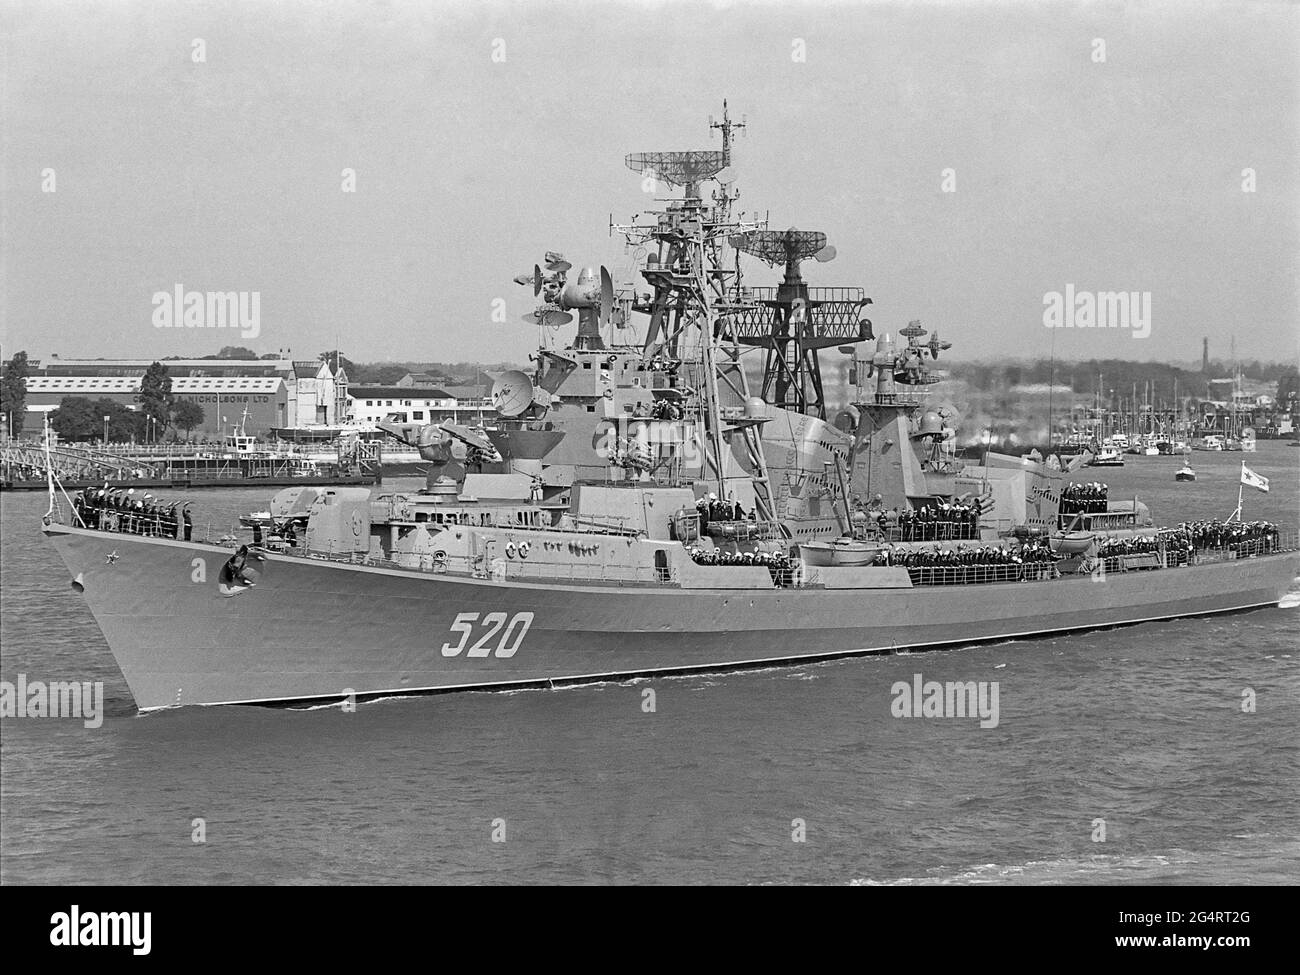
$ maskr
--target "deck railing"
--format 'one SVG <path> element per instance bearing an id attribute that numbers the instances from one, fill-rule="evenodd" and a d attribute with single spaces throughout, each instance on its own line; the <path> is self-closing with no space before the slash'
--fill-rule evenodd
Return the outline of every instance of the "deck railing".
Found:
<path id="1" fill-rule="evenodd" d="M 359 554 L 348 555 L 306 552 L 307 557 L 320 560 L 440 575 L 448 575 L 504 581 L 552 581 L 620 586 L 637 585 L 664 585 L 672 583 L 671 570 L 649 566 L 613 565 L 596 562 L 574 562 L 558 563 L 499 556 L 489 559 L 485 556 L 435 556 L 426 552 L 402 561 Z"/>
<path id="2" fill-rule="evenodd" d="M 1018 565 L 973 565 L 908 567 L 907 571 L 914 586 L 940 586 L 1032 581 L 1044 581 L 1060 577 L 1059 571 L 1052 563 L 1031 563 Z"/>

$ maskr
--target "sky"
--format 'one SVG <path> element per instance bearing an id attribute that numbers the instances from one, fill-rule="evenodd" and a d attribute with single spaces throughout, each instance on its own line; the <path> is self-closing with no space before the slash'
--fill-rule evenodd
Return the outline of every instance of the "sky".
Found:
<path id="1" fill-rule="evenodd" d="M 1282 3 L 961 3 L 341 2 L 70 2 L 6 0 L 0 7 L 3 54 L 0 353 L 119 357 L 203 356 L 227 344 L 309 358 L 336 345 L 353 360 L 522 361 L 537 344 L 532 292 L 510 281 L 553 249 L 580 267 L 630 261 L 608 227 L 654 205 L 622 158 L 633 151 L 717 148 L 707 124 L 724 100 L 747 124 L 733 157 L 742 210 L 769 215 L 771 226 L 825 231 L 839 256 L 804 269 L 810 284 L 865 287 L 877 333 L 920 319 L 954 343 L 953 358 L 1199 360 L 1204 335 L 1214 358 L 1296 359 L 1300 337 L 1300 8 Z M 154 296 L 177 289 L 257 294 L 257 338 L 229 328 L 156 328 Z M 1150 292 L 1150 331 L 1044 327 L 1046 295 L 1075 292 Z M 776 284 L 777 272 L 751 263 L 749 284 Z"/>

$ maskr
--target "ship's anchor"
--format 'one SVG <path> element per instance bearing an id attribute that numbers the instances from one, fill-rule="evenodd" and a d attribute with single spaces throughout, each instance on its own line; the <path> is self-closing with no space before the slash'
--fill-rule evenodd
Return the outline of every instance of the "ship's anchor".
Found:
<path id="1" fill-rule="evenodd" d="M 241 545 L 234 555 L 224 563 L 219 573 L 219 590 L 223 596 L 232 596 L 255 586 L 260 578 L 265 557 L 260 550 L 250 548 L 246 545 Z"/>

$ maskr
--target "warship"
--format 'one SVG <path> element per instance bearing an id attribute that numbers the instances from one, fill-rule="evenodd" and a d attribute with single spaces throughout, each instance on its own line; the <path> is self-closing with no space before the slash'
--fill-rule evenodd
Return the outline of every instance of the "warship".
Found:
<path id="1" fill-rule="evenodd" d="M 864 287 L 806 284 L 801 266 L 837 256 L 822 231 L 775 230 L 753 213 L 739 212 L 732 143 L 742 126 L 723 105 L 720 149 L 628 154 L 624 163 L 655 196 L 655 208 L 609 230 L 625 240 L 632 280 L 618 280 L 605 266 L 578 268 L 553 251 L 515 279 L 537 303 L 524 318 L 540 336 L 530 368 L 502 375 L 492 393 L 498 418 L 491 426 L 380 424 L 429 464 L 424 490 L 407 493 L 295 486 L 275 496 L 253 539 L 193 537 L 188 516 L 142 511 L 103 490 L 70 497 L 52 477 L 44 529 L 103 633 L 138 707 L 323 701 L 476 688 L 502 688 L 755 666 L 1015 638 L 1275 606 L 1292 585 L 1300 565 L 1295 536 L 1262 523 L 1159 527 L 1140 500 L 1076 502 L 1071 486 L 1090 454 L 1060 459 L 987 453 L 972 462 L 957 454 L 952 409 L 928 403 L 947 343 L 915 321 L 877 336 Z M 755 262 L 781 272 L 776 287 L 749 285 Z M 824 380 L 846 374 L 846 406 L 833 407 Z"/>

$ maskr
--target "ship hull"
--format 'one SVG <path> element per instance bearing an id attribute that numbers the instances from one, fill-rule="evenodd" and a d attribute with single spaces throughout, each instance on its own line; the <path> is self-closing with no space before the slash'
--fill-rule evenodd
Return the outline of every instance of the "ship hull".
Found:
<path id="1" fill-rule="evenodd" d="M 220 570 L 232 551 L 218 546 L 104 533 L 56 525 L 45 529 L 96 619 L 140 709 L 197 704 L 255 703 L 552 683 L 641 674 L 717 669 L 976 642 L 1273 606 L 1289 590 L 1300 566 L 1296 553 L 1169 569 L 1050 581 L 893 589 L 689 589 L 665 586 L 543 584 L 492 580 L 269 555 L 254 587 L 227 586 Z"/>

